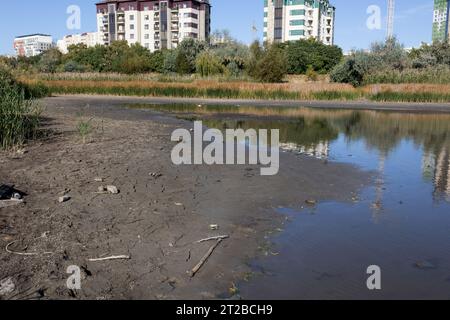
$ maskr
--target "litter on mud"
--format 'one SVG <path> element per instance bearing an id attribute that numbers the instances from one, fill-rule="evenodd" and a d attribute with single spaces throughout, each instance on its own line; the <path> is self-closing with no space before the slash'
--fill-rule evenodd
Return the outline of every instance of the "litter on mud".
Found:
<path id="1" fill-rule="evenodd" d="M 18 204 L 23 203 L 23 197 L 25 194 L 17 190 L 12 186 L 4 185 L 6 184 L 1 184 L 0 187 L 0 208 L 3 208 L 13 206 Z"/>

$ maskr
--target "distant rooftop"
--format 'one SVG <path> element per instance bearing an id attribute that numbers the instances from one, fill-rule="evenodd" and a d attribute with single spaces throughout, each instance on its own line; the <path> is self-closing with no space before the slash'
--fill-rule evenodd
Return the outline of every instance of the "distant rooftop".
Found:
<path id="1" fill-rule="evenodd" d="M 35 34 L 31 34 L 27 35 L 17 36 L 16 39 L 31 37 L 36 36 L 42 36 L 51 37 L 51 35 L 46 34 L 42 34 L 39 33 Z"/>

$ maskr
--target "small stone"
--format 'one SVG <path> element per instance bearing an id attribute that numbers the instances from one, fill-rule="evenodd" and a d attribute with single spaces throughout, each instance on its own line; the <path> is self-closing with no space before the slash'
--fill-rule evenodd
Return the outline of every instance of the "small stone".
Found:
<path id="1" fill-rule="evenodd" d="M 114 194 L 118 194 L 119 192 L 118 188 L 115 186 L 107 186 L 106 188 L 109 193 Z"/>
<path id="2" fill-rule="evenodd" d="M 308 199 L 310 200 L 306 200 L 305 202 L 308 206 L 309 205 L 313 206 L 317 204 L 317 201 L 316 200 Z"/>
<path id="3" fill-rule="evenodd" d="M 60 202 L 58 203 L 63 203 L 68 201 L 72 198 L 70 196 L 64 195 L 66 196 L 59 197 L 58 201 Z"/>
<path id="4" fill-rule="evenodd" d="M 18 156 L 19 155 L 23 155 L 27 153 L 28 153 L 28 151 L 24 149 L 20 149 L 18 150 L 17 151 Z"/>
<path id="5" fill-rule="evenodd" d="M 95 182 L 103 182 L 103 178 L 95 178 Z"/>
<path id="6" fill-rule="evenodd" d="M 215 224 L 211 224 L 213 225 L 210 225 L 210 229 L 214 231 L 219 230 L 219 225 Z"/>
<path id="7" fill-rule="evenodd" d="M 0 281 L 0 296 L 6 296 L 12 293 L 15 289 L 15 285 L 11 276 Z"/>

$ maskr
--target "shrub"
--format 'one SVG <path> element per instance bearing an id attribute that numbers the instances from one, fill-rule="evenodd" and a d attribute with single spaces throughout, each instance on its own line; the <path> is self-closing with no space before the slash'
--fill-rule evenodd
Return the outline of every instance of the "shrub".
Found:
<path id="1" fill-rule="evenodd" d="M 343 62 L 334 68 L 330 74 L 330 78 L 332 82 L 348 83 L 354 86 L 359 86 L 363 84 L 364 78 L 371 70 L 379 69 L 382 64 L 381 57 L 368 53 L 361 51 L 359 51 L 354 53 L 350 56 L 346 58 Z"/>
<path id="2" fill-rule="evenodd" d="M 82 65 L 75 61 L 71 60 L 64 64 L 64 72 L 70 72 L 68 73 L 79 72 L 84 72 L 86 69 L 87 68 L 83 65 Z"/>
<path id="3" fill-rule="evenodd" d="M 309 66 L 306 72 L 306 76 L 309 81 L 317 81 L 318 77 L 318 73 L 316 72 L 312 66 Z"/>

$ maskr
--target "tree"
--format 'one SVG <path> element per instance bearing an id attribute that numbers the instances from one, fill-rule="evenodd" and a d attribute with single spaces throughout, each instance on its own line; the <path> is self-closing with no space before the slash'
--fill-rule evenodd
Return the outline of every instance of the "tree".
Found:
<path id="1" fill-rule="evenodd" d="M 192 73 L 192 68 L 190 60 L 184 52 L 178 52 L 178 54 L 176 58 L 176 72 L 181 75 L 189 74 Z"/>
<path id="2" fill-rule="evenodd" d="M 310 66 L 314 72 L 326 73 L 333 69 L 341 61 L 343 56 L 342 51 L 339 47 L 326 45 L 312 38 L 307 40 L 292 41 L 285 44 L 285 48 L 288 61 L 288 73 L 293 74 L 305 74 Z"/>
<path id="3" fill-rule="evenodd" d="M 246 66 L 247 74 L 254 78 L 256 78 L 257 77 L 258 63 L 262 58 L 264 54 L 264 51 L 259 42 L 260 41 L 255 41 L 250 45 L 249 52 L 248 60 L 246 64 Z"/>
<path id="4" fill-rule="evenodd" d="M 186 74 L 196 72 L 196 61 L 198 54 L 207 49 L 207 45 L 205 42 L 199 41 L 191 38 L 187 38 L 182 41 L 177 49 L 179 57 L 177 57 L 177 61 L 179 61 L 182 65 L 179 66 L 181 70 L 178 67 L 178 63 L 177 64 L 177 72 L 183 71 L 182 72 Z"/>
<path id="5" fill-rule="evenodd" d="M 396 38 L 389 38 L 384 42 L 376 42 L 371 45 L 371 54 L 379 59 L 382 68 L 397 69 L 401 70 L 406 67 L 407 59 L 407 54 L 402 44 L 400 44 Z"/>
<path id="6" fill-rule="evenodd" d="M 43 53 L 40 57 L 40 60 L 38 64 L 38 68 L 40 72 L 49 73 L 55 73 L 62 60 L 62 56 L 61 52 L 57 49 L 56 48 L 52 48 Z"/>
<path id="7" fill-rule="evenodd" d="M 149 61 L 149 70 L 152 72 L 164 73 L 164 67 L 165 55 L 163 51 L 159 50 L 150 54 Z"/>
<path id="8" fill-rule="evenodd" d="M 256 62 L 255 78 L 262 82 L 267 82 L 271 83 L 282 82 L 287 72 L 287 60 L 286 55 L 284 50 L 275 44 L 273 44 L 266 48 L 260 59 Z"/>
<path id="9" fill-rule="evenodd" d="M 216 56 L 220 59 L 221 64 L 229 71 L 230 75 L 234 76 L 238 76 L 242 73 L 246 66 L 246 63 L 249 59 L 250 52 L 249 47 L 236 41 L 231 39 L 224 43 L 218 43 L 211 47 L 210 51 Z"/>
<path id="10" fill-rule="evenodd" d="M 210 51 L 204 51 L 198 55 L 196 63 L 197 71 L 197 73 L 204 77 L 215 75 L 223 73 L 225 69 L 220 60 L 215 54 Z"/>
<path id="11" fill-rule="evenodd" d="M 173 73 L 177 72 L 177 64 L 178 50 L 166 50 L 163 52 L 164 58 L 164 62 L 163 69 L 165 73 Z"/>

